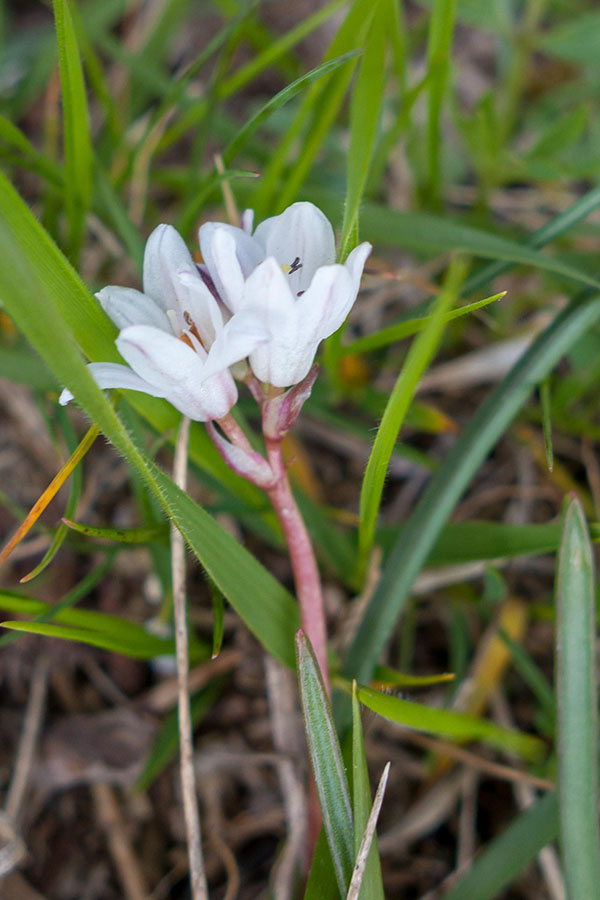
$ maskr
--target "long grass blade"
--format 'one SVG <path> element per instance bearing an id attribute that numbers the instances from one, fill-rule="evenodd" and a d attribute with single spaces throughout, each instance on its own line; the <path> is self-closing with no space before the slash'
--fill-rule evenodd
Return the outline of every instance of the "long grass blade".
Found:
<path id="1" fill-rule="evenodd" d="M 302 706 L 309 751 L 325 829 L 340 893 L 345 896 L 351 878 L 354 859 L 354 830 L 350 797 L 341 752 L 329 703 L 318 664 L 311 646 L 303 632 L 299 631 L 296 638 L 297 666 Z"/>
<path id="2" fill-rule="evenodd" d="M 62 93 L 64 133 L 65 177 L 65 203 L 70 226 L 70 255 L 73 262 L 77 264 L 84 234 L 85 218 L 90 205 L 92 192 L 92 148 L 85 86 L 77 40 L 68 0 L 54 0 L 54 12 L 59 54 L 59 63 Z"/>
<path id="3" fill-rule="evenodd" d="M 385 409 L 368 462 L 361 488 L 359 532 L 359 572 L 363 574 L 374 542 L 376 522 L 389 463 L 398 435 L 420 379 L 431 361 L 442 337 L 445 320 L 450 307 L 455 302 L 466 271 L 465 261 L 457 260 L 452 265 L 434 312 L 425 328 L 411 346 Z"/>
<path id="4" fill-rule="evenodd" d="M 586 900 L 596 895 L 600 881 L 600 835 L 598 819 L 598 707 L 594 572 L 591 543 L 583 510 L 578 499 L 574 496 L 568 503 L 565 516 L 556 583 L 557 627 L 557 651 L 556 682 L 558 702 L 559 816 L 563 865 L 570 900 Z"/>
<path id="5" fill-rule="evenodd" d="M 347 656 L 343 669 L 345 676 L 367 682 L 370 678 L 380 653 L 397 621 L 415 578 L 429 555 L 447 518 L 479 466 L 513 419 L 536 385 L 551 371 L 561 357 L 583 334 L 600 320 L 600 297 L 596 295 L 584 300 L 576 299 L 549 325 L 479 409 L 431 481 L 397 540 Z"/>

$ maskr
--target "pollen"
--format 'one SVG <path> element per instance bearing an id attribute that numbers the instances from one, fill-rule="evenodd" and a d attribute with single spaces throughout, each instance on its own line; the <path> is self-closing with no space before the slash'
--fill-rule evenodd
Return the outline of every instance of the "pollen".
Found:
<path id="1" fill-rule="evenodd" d="M 285 264 L 281 264 L 281 268 L 284 273 L 289 275 L 294 273 L 298 271 L 302 266 L 300 259 L 300 257 L 296 257 L 291 265 Z"/>

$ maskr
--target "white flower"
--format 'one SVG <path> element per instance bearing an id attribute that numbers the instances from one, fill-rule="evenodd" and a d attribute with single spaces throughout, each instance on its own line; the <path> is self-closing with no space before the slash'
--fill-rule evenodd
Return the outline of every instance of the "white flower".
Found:
<path id="1" fill-rule="evenodd" d="M 129 366 L 107 362 L 90 364 L 89 368 L 100 388 L 121 388 L 135 390 L 166 399 L 184 414 L 197 421 L 217 419 L 227 414 L 237 400 L 237 390 L 228 366 L 246 356 L 259 337 L 264 337 L 264 330 L 253 331 L 251 325 L 214 350 L 211 373 L 206 370 L 207 352 L 224 329 L 219 304 L 203 280 L 181 236 L 170 225 L 159 225 L 149 237 L 145 249 L 143 271 L 143 293 L 130 288 L 111 286 L 104 288 L 96 296 L 105 311 L 120 330 L 116 343 L 118 350 Z M 64 390 L 59 400 L 63 405 L 73 398 L 69 390 Z"/>
<path id="2" fill-rule="evenodd" d="M 320 342 L 338 329 L 348 314 L 356 298 L 364 265 L 371 250 L 371 244 L 362 243 L 350 253 L 344 265 L 335 264 L 335 240 L 332 227 L 322 212 L 311 203 L 297 202 L 280 215 L 264 220 L 251 235 L 251 222 L 246 214 L 243 228 L 217 223 L 205 223 L 199 231 L 200 247 L 205 266 L 219 295 L 234 315 L 217 338 L 209 358 L 207 371 L 216 371 L 221 359 L 234 355 L 233 346 L 240 346 L 245 335 L 249 346 L 253 343 L 249 333 L 254 333 L 254 345 L 248 356 L 253 373 L 261 381 L 281 388 L 300 382 L 309 372 Z"/>

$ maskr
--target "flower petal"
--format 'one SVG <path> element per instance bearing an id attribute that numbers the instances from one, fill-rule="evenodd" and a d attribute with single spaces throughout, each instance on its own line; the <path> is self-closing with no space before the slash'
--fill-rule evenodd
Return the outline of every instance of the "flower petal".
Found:
<path id="1" fill-rule="evenodd" d="M 134 324 L 147 324 L 171 333 L 171 327 L 167 316 L 162 308 L 150 297 L 135 289 L 116 286 L 106 286 L 95 295 L 102 307 L 109 317 L 120 330 Z"/>
<path id="2" fill-rule="evenodd" d="M 298 260 L 296 269 L 288 274 L 291 292 L 295 295 L 308 288 L 317 269 L 335 262 L 335 237 L 330 223 L 323 213 L 312 203 L 304 202 L 297 202 L 288 207 L 282 214 L 265 220 L 255 230 L 254 238 L 263 248 L 265 256 L 273 256 L 280 265 L 294 267 L 294 263 Z"/>
<path id="3" fill-rule="evenodd" d="M 182 302 L 185 307 L 184 312 L 189 312 L 191 318 L 197 329 L 199 334 L 206 346 L 210 346 L 223 328 L 223 319 L 218 303 L 196 269 L 186 270 L 179 272 L 179 277 L 182 287 L 182 293 L 185 293 L 186 299 Z"/>
<path id="4" fill-rule="evenodd" d="M 164 396 L 179 410 L 193 419 L 203 421 L 224 416 L 231 409 L 237 398 L 237 391 L 232 377 L 227 370 L 207 378 L 204 373 L 204 360 L 183 341 L 149 326 L 140 325 L 128 328 L 121 332 L 116 342 L 120 353 L 138 375 L 154 387 L 164 392 Z"/>
<path id="5" fill-rule="evenodd" d="M 320 341 L 334 333 L 342 324 L 348 315 L 356 299 L 365 262 L 371 250 L 371 245 L 365 242 L 354 249 L 349 255 L 345 264 L 323 267 L 317 271 L 309 288 L 298 300 L 299 317 L 306 340 Z"/>
<path id="6" fill-rule="evenodd" d="M 88 365 L 88 369 L 101 389 L 126 389 L 140 391 L 156 397 L 165 398 L 165 393 L 161 389 L 151 385 L 128 367 L 121 364 L 107 362 L 105 363 L 92 363 Z M 64 389 L 59 398 L 60 405 L 66 405 L 74 396 L 68 389 Z"/>
<path id="7" fill-rule="evenodd" d="M 245 359 L 260 343 L 268 340 L 270 336 L 268 331 L 261 321 L 260 315 L 254 310 L 243 308 L 235 314 L 223 328 L 211 348 L 204 366 L 205 377 L 208 377 Z"/>
<path id="8" fill-rule="evenodd" d="M 307 373 L 314 357 L 314 350 L 307 349 L 303 336 L 303 327 L 298 317 L 297 302 L 291 294 L 287 277 L 273 258 L 269 258 L 254 271 L 246 283 L 243 311 L 249 316 L 253 315 L 269 335 L 268 339 L 260 342 L 250 354 L 250 364 L 254 373 L 261 381 L 280 387 L 291 385 L 302 379 Z"/>
<path id="9" fill-rule="evenodd" d="M 172 225 L 161 224 L 149 236 L 145 249 L 143 267 L 143 281 L 144 293 L 157 302 L 163 310 L 177 308 L 177 300 L 181 298 L 181 287 L 178 275 L 180 271 L 194 269 L 194 261 L 183 239 Z"/>
<path id="10" fill-rule="evenodd" d="M 234 313 L 240 305 L 244 281 L 264 258 L 260 245 L 256 243 L 252 237 L 243 230 L 226 224 L 208 222 L 201 226 L 199 233 L 200 248 L 202 256 L 221 298 Z"/>

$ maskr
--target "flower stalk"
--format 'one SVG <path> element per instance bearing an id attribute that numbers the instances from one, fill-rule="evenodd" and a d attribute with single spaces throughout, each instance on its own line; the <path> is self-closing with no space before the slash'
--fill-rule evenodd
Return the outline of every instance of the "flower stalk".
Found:
<path id="1" fill-rule="evenodd" d="M 329 672 L 327 654 L 327 630 L 321 582 L 313 547 L 305 524 L 292 492 L 291 487 L 282 453 L 282 441 L 266 439 L 267 457 L 274 475 L 274 485 L 267 493 L 282 528 L 288 549 L 293 572 L 301 618 L 302 627 L 313 647 L 328 695 L 330 696 Z"/>

